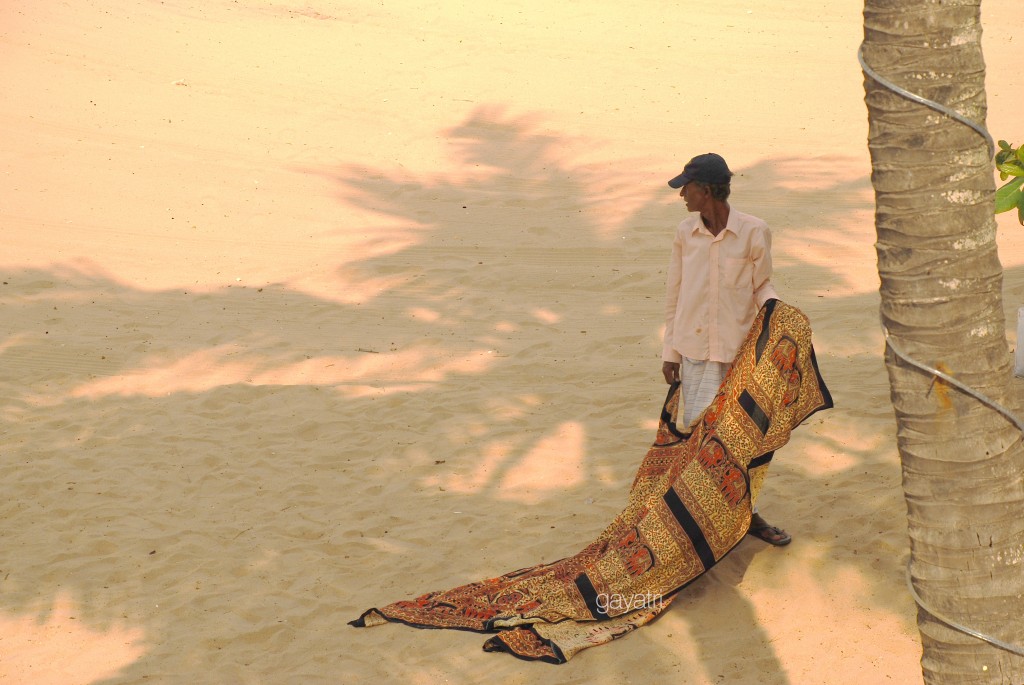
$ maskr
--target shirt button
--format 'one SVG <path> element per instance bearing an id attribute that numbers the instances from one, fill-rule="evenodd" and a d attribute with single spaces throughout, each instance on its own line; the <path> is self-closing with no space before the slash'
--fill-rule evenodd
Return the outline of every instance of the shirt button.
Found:
<path id="1" fill-rule="evenodd" d="M 696 331 L 698 334 L 703 332 L 702 328 L 697 327 Z"/>

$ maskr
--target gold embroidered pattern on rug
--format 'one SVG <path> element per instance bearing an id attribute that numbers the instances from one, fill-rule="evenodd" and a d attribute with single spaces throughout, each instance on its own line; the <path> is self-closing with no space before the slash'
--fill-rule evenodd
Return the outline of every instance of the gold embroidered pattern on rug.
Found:
<path id="1" fill-rule="evenodd" d="M 799 310 L 773 299 L 762 308 L 716 396 L 689 433 L 681 433 L 676 423 L 680 391 L 678 383 L 670 387 L 655 440 L 637 471 L 626 507 L 597 539 L 573 556 L 551 563 L 525 568 L 497 577 L 368 610 L 351 624 L 361 628 L 393 621 L 423 628 L 450 628 L 497 633 L 483 645 L 486 651 L 505 651 L 521 658 L 563 663 L 583 649 L 614 640 L 649 622 L 670 604 L 675 593 L 713 566 L 741 541 L 749 528 L 752 508 L 774 452 L 788 441 L 791 431 L 812 413 L 832 406 L 832 400 L 817 368 L 807 319 Z"/>

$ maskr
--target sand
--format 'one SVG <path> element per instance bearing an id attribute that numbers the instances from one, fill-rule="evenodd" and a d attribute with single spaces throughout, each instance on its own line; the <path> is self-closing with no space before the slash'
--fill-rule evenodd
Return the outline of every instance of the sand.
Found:
<path id="1" fill-rule="evenodd" d="M 915 611 L 902 582 L 908 554 L 899 465 L 881 343 L 862 79 L 854 55 L 861 36 L 859 2 L 787 3 L 449 2 L 111 0 L 68 3 L 44 1 L 0 4 L 0 157 L 2 454 L 0 479 L 0 684 L 199 683 L 904 683 L 920 681 Z M 796 537 L 787 549 L 748 540 L 650 627 L 557 667 L 483 653 L 481 635 L 390 626 L 360 631 L 345 625 L 365 608 L 575 553 L 616 514 L 653 431 L 665 388 L 659 374 L 663 284 L 672 231 L 685 209 L 665 184 L 691 155 L 714 149 L 737 171 L 732 205 L 766 219 L 774 230 L 777 289 L 813 320 L 820 364 L 838 406 L 811 419 L 775 459 L 761 510 Z M 990 126 L 997 138 L 1021 139 L 1020 15 L 1016 0 L 985 0 Z M 1010 342 L 1024 294 L 1024 229 L 1003 215 L 1000 232 Z"/>

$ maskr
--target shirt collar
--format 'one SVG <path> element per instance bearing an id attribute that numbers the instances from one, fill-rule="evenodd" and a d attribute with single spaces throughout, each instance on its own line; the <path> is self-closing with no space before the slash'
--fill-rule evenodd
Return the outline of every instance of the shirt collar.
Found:
<path id="1" fill-rule="evenodd" d="M 719 234 L 713 238 L 720 238 L 725 231 L 729 231 L 734 235 L 738 235 L 737 227 L 738 219 L 735 210 L 730 208 L 729 218 L 728 216 L 727 224 Z M 702 217 L 698 214 L 695 219 L 691 234 L 695 235 L 703 230 L 707 235 L 711 235 L 709 230 L 705 226 L 703 222 Z"/>

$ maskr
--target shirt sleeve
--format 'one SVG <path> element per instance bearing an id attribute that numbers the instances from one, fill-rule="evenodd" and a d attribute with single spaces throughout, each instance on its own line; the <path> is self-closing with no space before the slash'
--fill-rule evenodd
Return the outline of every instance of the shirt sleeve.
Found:
<path id="1" fill-rule="evenodd" d="M 773 272 L 771 252 L 771 234 L 767 225 L 762 225 L 760 229 L 755 232 L 751 247 L 751 253 L 753 264 L 753 293 L 758 309 L 771 299 L 780 299 L 770 280 Z"/>
<path id="2" fill-rule="evenodd" d="M 674 348 L 673 343 L 675 321 L 682 281 L 682 240 L 681 231 L 677 229 L 673 245 L 671 259 L 667 272 L 665 312 L 665 328 L 662 357 L 663 361 L 679 363 L 683 356 Z"/>

